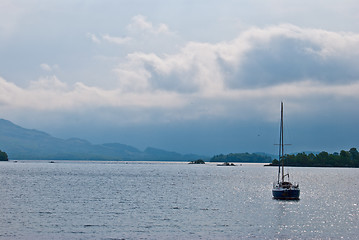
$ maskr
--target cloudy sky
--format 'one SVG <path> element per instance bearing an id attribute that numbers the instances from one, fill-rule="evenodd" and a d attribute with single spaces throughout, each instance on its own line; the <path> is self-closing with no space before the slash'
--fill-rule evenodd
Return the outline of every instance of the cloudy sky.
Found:
<path id="1" fill-rule="evenodd" d="M 87 0 L 0 0 L 0 116 L 24 127 L 45 131 L 56 137 L 64 138 L 77 137 L 86 139 L 94 143 L 117 142 L 132 145 L 142 150 L 148 146 L 184 153 L 213 154 L 236 152 L 278 152 L 273 144 L 279 141 L 280 102 L 284 100 L 286 141 L 292 144 L 286 151 L 327 151 L 332 152 L 359 146 L 359 4 L 357 0 L 266 0 L 194 0 Z"/>

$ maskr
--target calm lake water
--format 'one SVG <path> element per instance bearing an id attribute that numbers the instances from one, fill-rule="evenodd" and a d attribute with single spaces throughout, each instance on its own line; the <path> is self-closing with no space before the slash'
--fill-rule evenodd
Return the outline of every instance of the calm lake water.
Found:
<path id="1" fill-rule="evenodd" d="M 246 164 L 234 167 L 218 167 L 214 164 L 190 165 L 185 163 L 135 162 L 130 163 L 118 162 L 60 162 L 51 163 L 45 162 L 0 162 L 0 192 L 1 196 L 0 213 L 0 239 L 188 239 L 350 239 L 357 239 L 359 234 L 359 169 L 331 168 L 288 168 L 294 181 L 299 181 L 301 188 L 301 201 L 283 201 L 273 200 L 271 194 L 272 183 L 276 180 L 277 168 L 265 167 L 261 164 Z"/>

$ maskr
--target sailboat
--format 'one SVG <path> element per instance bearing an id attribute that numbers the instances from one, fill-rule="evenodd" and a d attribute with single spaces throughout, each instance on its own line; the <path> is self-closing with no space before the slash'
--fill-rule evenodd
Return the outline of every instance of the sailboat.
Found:
<path id="1" fill-rule="evenodd" d="M 273 197 L 274 199 L 287 200 L 299 200 L 300 193 L 299 184 L 294 184 L 289 181 L 289 173 L 285 174 L 284 171 L 284 146 L 283 121 L 283 102 L 281 102 L 281 112 L 280 133 L 279 154 L 278 174 L 278 178 L 277 182 L 274 182 L 272 191 Z"/>

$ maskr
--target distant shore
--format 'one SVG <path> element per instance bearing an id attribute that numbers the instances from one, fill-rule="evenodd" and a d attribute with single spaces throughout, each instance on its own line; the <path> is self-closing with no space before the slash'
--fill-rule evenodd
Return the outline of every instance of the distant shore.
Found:
<path id="1" fill-rule="evenodd" d="M 359 168 L 359 153 L 356 148 L 352 148 L 348 151 L 342 150 L 338 154 L 337 152 L 330 154 L 324 151 L 320 152 L 319 154 L 315 154 L 311 153 L 310 154 L 302 153 L 286 155 L 279 161 L 275 158 L 269 166 L 277 166 L 281 164 L 283 160 L 285 166 L 299 167 L 336 167 L 355 168 Z"/>

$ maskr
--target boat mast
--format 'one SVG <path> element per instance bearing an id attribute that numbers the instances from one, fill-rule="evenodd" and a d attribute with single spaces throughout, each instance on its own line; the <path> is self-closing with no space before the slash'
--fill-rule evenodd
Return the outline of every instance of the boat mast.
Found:
<path id="1" fill-rule="evenodd" d="M 281 162 L 283 159 L 282 160 L 283 146 L 283 102 L 281 102 L 281 115 L 280 128 L 280 132 L 279 145 L 278 143 L 279 148 L 279 152 L 278 156 L 279 161 L 278 166 L 278 176 L 277 181 L 278 185 L 280 181 L 281 169 Z M 283 170 L 284 170 L 282 165 L 282 182 L 283 180 Z"/>
<path id="2" fill-rule="evenodd" d="M 282 161 L 282 182 L 284 182 L 284 156 L 283 158 L 284 150 L 284 141 L 283 124 L 283 102 L 281 102 L 281 118 L 280 135 L 280 142 L 281 140 L 280 147 L 281 149 L 280 154 L 280 158 Z"/>

